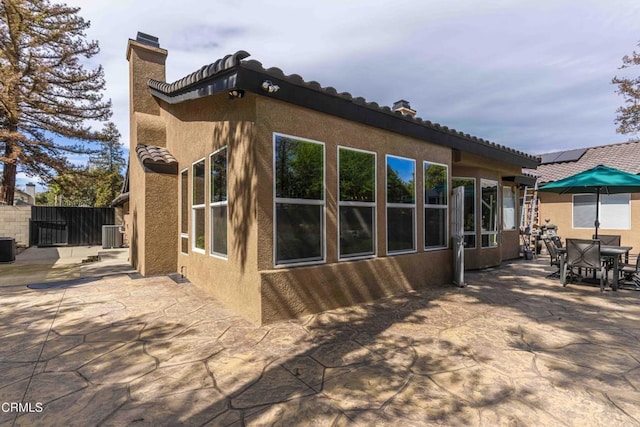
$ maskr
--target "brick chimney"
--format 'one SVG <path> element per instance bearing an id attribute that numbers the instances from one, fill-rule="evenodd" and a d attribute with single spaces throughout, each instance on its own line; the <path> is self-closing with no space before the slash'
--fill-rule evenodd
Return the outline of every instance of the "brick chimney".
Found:
<path id="1" fill-rule="evenodd" d="M 413 118 L 416 114 L 416 110 L 411 109 L 409 102 L 405 100 L 399 100 L 394 103 L 392 109 L 394 111 L 400 112 L 402 115 L 407 116 Z"/>

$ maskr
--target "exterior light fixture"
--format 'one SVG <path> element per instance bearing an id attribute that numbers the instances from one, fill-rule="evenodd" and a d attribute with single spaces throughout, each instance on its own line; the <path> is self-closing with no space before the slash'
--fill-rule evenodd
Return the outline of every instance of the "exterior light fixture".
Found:
<path id="1" fill-rule="evenodd" d="M 263 90 L 269 93 L 273 93 L 277 92 L 280 88 L 279 86 L 275 85 L 269 80 L 264 80 L 261 86 Z"/>
<path id="2" fill-rule="evenodd" d="M 239 99 L 244 97 L 244 90 L 237 89 L 233 89 L 228 92 L 229 98 L 230 99 Z"/>

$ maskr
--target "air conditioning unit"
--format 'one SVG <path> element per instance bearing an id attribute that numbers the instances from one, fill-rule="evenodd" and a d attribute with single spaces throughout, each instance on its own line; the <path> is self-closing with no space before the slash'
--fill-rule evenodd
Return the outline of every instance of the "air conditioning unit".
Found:
<path id="1" fill-rule="evenodd" d="M 102 249 L 119 248 L 123 246 L 123 239 L 122 226 L 118 225 L 102 225 Z"/>

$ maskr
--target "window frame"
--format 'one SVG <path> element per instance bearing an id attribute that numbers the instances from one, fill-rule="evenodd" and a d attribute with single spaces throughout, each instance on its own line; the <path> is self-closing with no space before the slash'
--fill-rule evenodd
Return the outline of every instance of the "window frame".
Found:
<path id="1" fill-rule="evenodd" d="M 189 168 L 186 168 L 180 171 L 180 182 L 179 187 L 180 195 L 179 230 L 179 253 L 182 255 L 189 255 L 189 210 L 190 212 L 189 203 Z M 186 231 L 182 229 L 183 221 L 183 204 L 186 203 L 186 212 L 187 218 Z M 182 240 L 187 238 L 187 252 L 183 252 L 182 247 Z M 184 188 L 183 183 L 183 175 L 186 175 L 186 189 Z"/>
<path id="2" fill-rule="evenodd" d="M 228 260 L 228 183 L 228 147 L 226 145 L 212 152 L 209 156 L 209 173 L 211 174 L 214 163 L 213 158 L 214 156 L 224 150 L 225 150 L 225 166 L 226 178 L 225 183 L 226 187 L 225 192 L 225 200 L 221 202 L 213 202 L 211 192 L 215 190 L 211 185 L 211 175 L 209 175 L 209 192 L 207 193 L 209 196 L 209 204 L 210 242 L 209 255 L 213 257 Z M 227 253 L 215 252 L 214 249 L 214 235 L 215 231 L 214 224 L 214 219 L 213 210 L 217 207 L 226 207 L 226 218 L 227 226 L 226 231 Z"/>
<path id="3" fill-rule="evenodd" d="M 338 205 L 337 220 L 338 224 L 337 228 L 338 256 L 338 261 L 348 261 L 373 258 L 377 257 L 377 199 L 378 201 L 377 192 L 378 188 L 377 183 L 378 179 L 377 172 L 377 152 L 339 145 L 337 147 L 337 195 Z M 374 155 L 374 202 L 363 202 L 341 201 L 340 186 L 340 151 L 341 149 L 365 153 Z M 340 207 L 366 207 L 373 208 L 372 225 L 373 254 L 360 254 L 345 256 L 341 256 L 341 220 Z"/>
<path id="4" fill-rule="evenodd" d="M 207 186 L 206 181 L 206 157 L 204 157 L 192 163 L 191 168 L 191 203 L 192 235 L 191 250 L 196 253 L 202 254 L 206 254 L 206 202 Z M 194 201 L 195 181 L 195 175 L 193 172 L 195 165 L 203 161 L 204 166 L 203 166 L 205 173 L 203 183 L 204 186 L 203 191 L 203 203 L 195 205 Z M 204 238 L 204 248 L 202 249 L 196 247 L 197 240 L 196 235 L 197 231 L 196 222 L 196 214 L 198 210 L 203 210 L 204 220 L 203 225 L 205 229 L 203 234 Z"/>
<path id="5" fill-rule="evenodd" d="M 480 189 L 481 190 L 480 199 L 482 202 L 483 190 L 485 187 L 482 185 L 486 182 L 487 183 L 495 183 L 496 193 L 496 205 L 494 223 L 494 230 L 485 231 L 482 226 L 482 222 L 481 220 L 481 225 L 480 229 L 481 233 L 481 238 L 480 245 L 481 249 L 494 249 L 500 247 L 499 236 L 500 228 L 498 225 L 500 221 L 500 212 L 501 208 L 500 203 L 501 198 L 500 189 L 500 184 L 498 180 L 486 178 L 481 178 Z M 496 244 L 493 246 L 483 246 L 483 236 L 490 236 L 495 235 L 495 240 Z M 482 214 L 481 211 L 480 219 L 482 220 Z"/>
<path id="6" fill-rule="evenodd" d="M 389 154 L 385 154 L 385 228 L 386 250 L 386 256 L 392 256 L 406 254 L 417 253 L 417 180 L 417 160 L 401 156 Z M 388 200 L 389 196 L 388 191 L 388 161 L 389 157 L 398 159 L 411 161 L 413 163 L 414 179 L 414 185 L 413 204 L 397 203 L 389 203 Z M 413 241 L 412 243 L 413 249 L 390 251 L 389 248 L 389 220 L 388 216 L 389 208 L 408 208 L 413 210 L 412 218 L 413 228 L 412 237 Z"/>
<path id="7" fill-rule="evenodd" d="M 422 178 L 423 186 L 423 193 L 427 192 L 424 183 L 426 170 L 426 166 L 429 165 L 443 166 L 446 170 L 446 182 L 447 188 L 445 193 L 446 195 L 446 204 L 428 204 L 427 201 L 426 194 L 424 194 L 423 199 L 424 216 L 423 221 L 424 222 L 423 231 L 425 233 L 424 246 L 424 251 L 431 251 L 448 249 L 450 240 L 450 228 L 449 224 L 450 220 L 449 214 L 450 194 L 450 176 L 449 165 L 431 161 L 423 160 L 423 174 Z M 426 211 L 428 209 L 436 209 L 445 210 L 445 244 L 437 246 L 427 246 L 426 241 L 427 220 Z"/>
<path id="8" fill-rule="evenodd" d="M 326 254 L 326 193 L 327 189 L 326 184 L 326 145 L 324 142 L 302 137 L 277 132 L 273 132 L 272 137 L 272 176 L 273 219 L 272 223 L 273 233 L 273 262 L 274 268 L 286 268 L 299 266 L 325 264 L 327 259 Z M 277 181 L 276 170 L 276 139 L 278 136 L 318 144 L 322 146 L 323 176 L 322 200 L 310 199 L 282 198 L 276 197 L 277 192 L 276 185 Z M 296 259 L 285 262 L 278 262 L 277 257 L 277 204 L 313 205 L 318 206 L 321 210 L 320 219 L 321 259 L 316 260 Z"/>
<path id="9" fill-rule="evenodd" d="M 502 231 L 513 231 L 517 230 L 518 224 L 517 225 L 518 212 L 517 193 L 515 187 L 510 185 L 502 185 L 502 211 Z M 513 203 L 513 227 L 507 229 L 505 222 L 505 195 L 511 194 Z M 504 190 L 509 189 L 508 193 Z"/>
<path id="10" fill-rule="evenodd" d="M 474 190 L 473 199 L 473 230 L 469 231 L 463 230 L 463 236 L 474 236 L 474 244 L 475 245 L 463 248 L 466 250 L 473 250 L 478 248 L 477 241 L 477 217 L 478 219 L 477 210 L 477 177 L 471 177 L 458 176 L 454 177 L 451 177 L 451 186 L 453 190 L 453 180 L 466 180 L 473 181 L 473 192 Z"/>
<path id="11" fill-rule="evenodd" d="M 614 227 L 610 227 L 610 224 L 602 224 L 603 212 L 603 198 L 610 195 L 600 194 L 599 206 L 600 222 L 599 229 L 618 230 L 631 230 L 632 226 L 631 193 L 616 193 L 609 196 L 620 196 L 627 195 L 627 208 L 625 213 L 628 225 L 627 228 Z M 583 227 L 575 227 L 575 198 L 581 196 L 592 196 L 596 198 L 596 193 L 580 193 L 578 194 L 572 194 L 571 206 L 572 208 L 572 229 L 595 229 L 595 211 L 591 225 Z M 594 208 L 595 206 L 595 199 L 594 201 Z"/>

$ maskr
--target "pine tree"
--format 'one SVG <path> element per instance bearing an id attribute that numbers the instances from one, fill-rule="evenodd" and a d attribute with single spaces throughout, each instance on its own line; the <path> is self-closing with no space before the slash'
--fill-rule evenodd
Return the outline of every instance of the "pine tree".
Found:
<path id="1" fill-rule="evenodd" d="M 120 139 L 120 134 L 113 122 L 108 122 L 103 132 L 104 137 L 96 154 L 90 158 L 90 168 L 95 184 L 95 189 L 96 195 L 95 206 L 108 206 L 120 193 L 123 182 L 122 170 L 126 164 Z"/>
<path id="2" fill-rule="evenodd" d="M 66 157 L 70 154 L 86 154 L 92 151 L 87 143 L 101 139 L 100 133 L 92 131 L 86 121 L 106 121 L 111 114 L 111 101 L 103 101 L 102 92 L 105 86 L 103 69 L 100 65 L 94 69 L 86 69 L 81 60 L 91 58 L 100 51 L 97 41 L 87 41 L 85 31 L 91 24 L 78 15 L 79 9 L 60 4 L 53 4 L 48 0 L 0 0 L 0 159 L 3 164 L 2 187 L 0 201 L 9 204 L 13 203 L 17 167 L 32 176 L 38 176 L 45 182 L 50 182 L 54 176 L 65 174 L 72 167 Z M 65 144 L 63 138 L 75 140 L 75 144 Z"/>
<path id="3" fill-rule="evenodd" d="M 623 96 L 625 105 L 616 109 L 617 117 L 615 121 L 617 125 L 617 132 L 623 134 L 637 134 L 640 130 L 640 76 L 632 77 L 619 77 L 617 76 L 613 78 L 612 83 L 618 85 L 617 93 Z M 634 51 L 631 55 L 625 55 L 622 59 L 623 64 L 619 69 L 626 69 L 631 67 L 640 65 L 640 53 Z"/>

